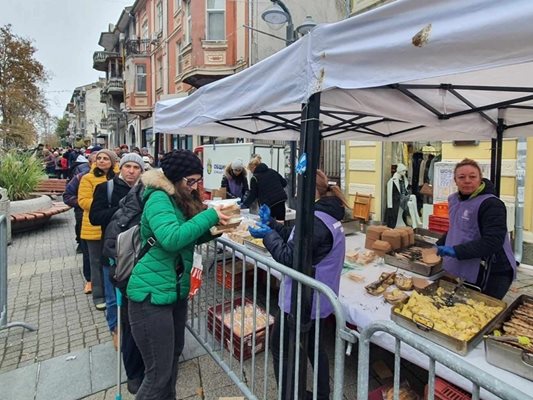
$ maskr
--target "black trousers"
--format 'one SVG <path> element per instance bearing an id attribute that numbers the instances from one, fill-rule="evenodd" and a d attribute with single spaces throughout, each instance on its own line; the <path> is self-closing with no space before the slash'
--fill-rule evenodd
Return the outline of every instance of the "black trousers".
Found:
<path id="1" fill-rule="evenodd" d="M 140 303 L 129 300 L 129 319 L 133 336 L 142 356 L 145 366 L 145 375 L 140 388 L 136 395 L 136 400 L 174 400 L 176 396 L 176 386 L 178 367 L 178 361 L 184 347 L 185 327 L 187 312 L 187 300 L 180 300 L 176 303 L 171 305 L 153 305 L 150 301 L 150 295 L 146 300 Z"/>
<path id="2" fill-rule="evenodd" d="M 481 266 L 480 268 L 475 286 L 481 288 L 481 292 L 487 295 L 498 299 L 502 299 L 508 291 L 513 281 L 513 271 L 510 265 L 508 269 L 495 271 L 487 270 Z"/>
<path id="3" fill-rule="evenodd" d="M 288 314 L 279 311 L 276 315 L 271 337 L 270 348 L 272 354 L 274 370 L 279 389 L 280 377 L 280 358 L 282 361 L 282 368 L 283 378 L 281 387 L 282 395 L 281 399 L 286 400 L 286 383 L 288 379 L 294 380 L 294 368 L 289 371 L 287 370 L 289 337 L 290 331 L 289 327 Z M 315 331 L 314 320 L 308 336 L 308 357 L 314 369 L 318 371 L 317 396 L 317 400 L 328 400 L 330 392 L 329 379 L 329 363 L 328 356 L 324 348 L 324 335 L 325 319 L 321 319 L 319 325 L 320 329 L 318 341 L 318 366 L 314 366 L 315 344 Z M 281 324 L 281 318 L 284 318 L 283 341 L 283 348 L 280 354 Z M 307 388 L 299 388 L 299 393 L 304 390 Z M 293 392 L 290 398 L 293 398 Z M 304 361 L 300 360 L 300 363 Z"/>
<path id="4" fill-rule="evenodd" d="M 121 327 L 122 331 L 121 340 L 121 349 L 124 366 L 128 379 L 143 380 L 145 368 L 141 353 L 134 340 L 128 315 L 128 300 L 125 296 L 125 291 L 122 290 L 122 305 L 120 310 L 121 314 Z"/>

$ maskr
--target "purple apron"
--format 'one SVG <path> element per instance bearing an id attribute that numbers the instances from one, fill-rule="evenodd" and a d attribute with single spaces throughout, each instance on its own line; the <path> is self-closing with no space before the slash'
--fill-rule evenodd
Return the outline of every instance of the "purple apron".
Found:
<path id="1" fill-rule="evenodd" d="M 242 182 L 237 184 L 236 179 L 232 178 L 228 178 L 229 192 L 235 197 L 242 197 L 242 188 L 243 186 Z"/>
<path id="2" fill-rule="evenodd" d="M 497 196 L 490 194 L 480 195 L 468 200 L 460 201 L 458 194 L 454 193 L 448 197 L 449 211 L 449 229 L 446 238 L 446 246 L 453 246 L 480 239 L 481 235 L 478 224 L 478 213 L 481 203 L 488 198 Z M 463 260 L 459 260 L 453 257 L 445 256 L 443 260 L 443 266 L 445 270 L 453 275 L 460 277 L 471 283 L 476 283 L 482 258 L 475 258 Z M 507 233 L 504 240 L 503 249 L 516 275 L 516 264 L 510 243 L 509 236 Z"/>
<path id="3" fill-rule="evenodd" d="M 337 220 L 328 214 L 320 211 L 315 211 L 315 217 L 319 218 L 327 227 L 330 231 L 333 237 L 333 244 L 332 248 L 325 258 L 315 266 L 315 279 L 325 284 L 329 287 L 338 295 L 339 291 L 340 280 L 345 254 L 345 237 L 343 228 L 341 222 Z M 292 280 L 289 276 L 284 276 L 283 284 L 285 289 L 284 296 L 285 301 L 280 297 L 278 303 L 281 309 L 286 313 L 290 313 L 291 307 L 291 298 Z M 320 318 L 324 318 L 330 315 L 333 311 L 333 306 L 324 294 L 320 294 Z M 316 319 L 316 293 L 314 293 L 311 315 L 311 319 Z M 294 228 L 288 240 L 293 240 Z"/>

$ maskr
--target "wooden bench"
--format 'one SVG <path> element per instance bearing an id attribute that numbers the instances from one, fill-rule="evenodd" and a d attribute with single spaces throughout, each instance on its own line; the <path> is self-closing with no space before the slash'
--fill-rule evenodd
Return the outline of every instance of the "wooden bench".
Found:
<path id="1" fill-rule="evenodd" d="M 59 196 L 63 194 L 65 190 L 67 183 L 67 179 L 62 179 L 50 178 L 48 179 L 44 179 L 41 181 L 39 183 L 34 194 L 46 195 L 51 196 Z"/>
<path id="2" fill-rule="evenodd" d="M 70 210 L 72 208 L 62 202 L 57 201 L 52 203 L 52 207 L 46 210 L 42 210 L 24 213 L 13 214 L 10 216 L 12 232 L 18 232 L 31 230 L 39 227 L 43 225 L 54 215 Z"/>

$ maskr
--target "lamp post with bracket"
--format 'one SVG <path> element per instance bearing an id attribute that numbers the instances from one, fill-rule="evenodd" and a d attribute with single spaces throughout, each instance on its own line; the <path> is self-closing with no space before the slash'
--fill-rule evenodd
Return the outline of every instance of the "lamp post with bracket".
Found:
<path id="1" fill-rule="evenodd" d="M 286 24 L 286 29 L 285 42 L 287 47 L 298 39 L 300 37 L 310 32 L 317 24 L 313 20 L 311 16 L 307 16 L 302 24 L 295 29 L 294 26 L 292 16 L 286 5 L 280 0 L 271 0 L 273 4 L 271 7 L 263 11 L 261 18 L 270 25 L 281 25 Z M 289 158 L 290 170 L 288 186 L 289 192 L 289 207 L 295 210 L 296 180 L 295 168 L 296 160 L 296 141 L 290 141 L 290 153 Z M 278 38 L 277 36 L 269 35 Z"/>
<path id="2" fill-rule="evenodd" d="M 298 382 L 298 400 L 306 399 L 307 357 L 307 351 L 309 331 L 311 325 L 310 321 L 311 311 L 310 303 L 312 296 L 310 288 L 304 286 L 301 301 L 302 311 L 300 325 L 300 335 L 299 340 L 300 346 L 296 346 L 297 340 L 296 334 L 297 330 L 296 319 L 298 305 L 296 289 L 292 291 L 291 302 L 291 312 L 289 318 L 289 324 L 288 359 L 283 368 L 284 375 L 281 379 L 285 386 L 285 400 L 292 399 L 296 382 Z M 261 18 L 270 25 L 279 25 L 286 24 L 285 45 L 289 46 L 301 36 L 307 34 L 317 25 L 309 15 L 295 30 L 291 13 L 282 0 L 271 0 L 273 5 L 262 13 Z M 296 141 L 292 140 L 290 144 L 290 156 L 289 161 L 290 165 L 289 184 L 289 207 L 296 209 L 296 174 L 295 170 L 296 164 Z M 296 368 L 296 355 L 299 351 L 299 376 L 295 376 L 293 372 Z M 295 262 L 303 256 L 296 254 Z M 299 266 L 290 266 L 299 270 Z M 308 197 L 304 192 L 304 198 Z"/>

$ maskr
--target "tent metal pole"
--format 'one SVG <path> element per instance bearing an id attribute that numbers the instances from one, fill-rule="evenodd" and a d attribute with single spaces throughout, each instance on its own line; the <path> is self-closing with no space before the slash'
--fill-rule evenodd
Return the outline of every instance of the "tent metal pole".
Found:
<path id="1" fill-rule="evenodd" d="M 290 173 L 288 185 L 288 201 L 290 209 L 296 209 L 296 174 L 295 170 L 296 160 L 296 154 L 297 148 L 295 140 L 291 140 L 289 145 L 290 149 L 289 164 L 290 162 Z"/>
<path id="2" fill-rule="evenodd" d="M 496 180 L 496 153 L 497 143 L 496 139 L 491 139 L 491 154 L 490 175 L 490 179 L 493 184 L 495 184 Z"/>
<path id="3" fill-rule="evenodd" d="M 503 146 L 503 134 L 505 127 L 503 118 L 498 118 L 497 132 L 497 136 L 496 141 L 497 141 L 496 166 L 495 186 L 496 194 L 499 198 L 501 190 L 501 172 L 502 168 Z"/>
<path id="4" fill-rule="evenodd" d="M 159 143 L 161 135 L 160 133 L 156 132 L 155 135 L 154 157 L 154 159 L 157 167 L 158 165 L 159 167 L 159 155 L 160 151 L 159 147 Z"/>
<path id="5" fill-rule="evenodd" d="M 307 162 L 306 171 L 298 177 L 298 189 L 293 268 L 309 276 L 314 276 L 312 263 L 315 191 L 316 183 L 316 170 L 318 169 L 320 152 L 320 131 L 319 127 L 320 107 L 320 93 L 316 93 L 310 97 L 308 102 L 302 110 L 302 124 L 300 140 L 300 154 L 306 154 Z M 308 331 L 313 325 L 311 321 L 312 289 L 302 285 L 301 304 L 298 304 L 298 292 L 294 286 L 291 295 L 291 320 L 296 322 L 297 308 L 301 307 L 299 359 L 299 376 L 294 378 L 298 380 L 298 399 L 304 399 L 306 392 L 308 337 Z M 297 340 L 289 340 L 288 353 L 288 361 L 286 370 L 289 377 L 295 369 L 295 365 L 297 346 Z M 291 379 L 287 379 L 286 399 L 291 399 L 294 392 L 294 383 Z M 290 330 L 289 338 L 296 338 L 296 323 L 289 323 Z"/>

